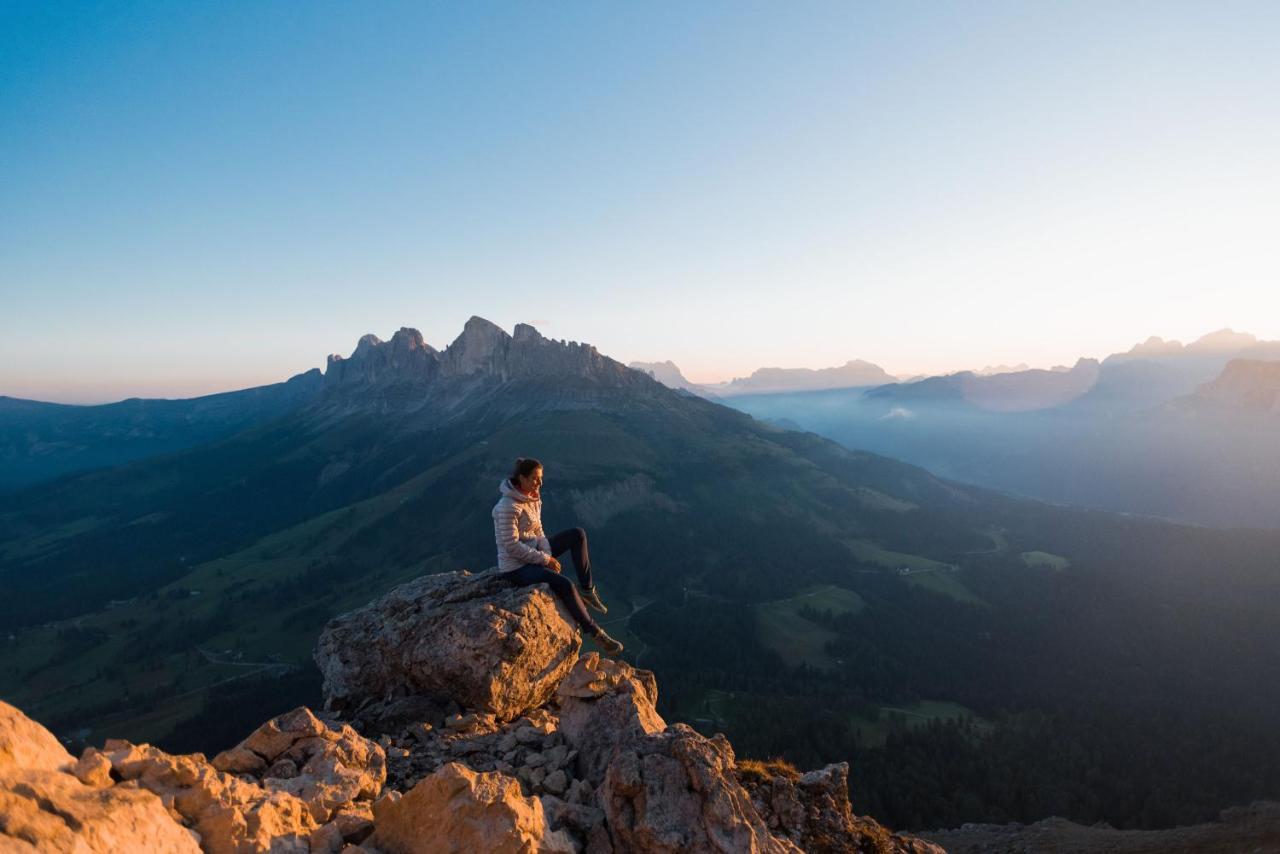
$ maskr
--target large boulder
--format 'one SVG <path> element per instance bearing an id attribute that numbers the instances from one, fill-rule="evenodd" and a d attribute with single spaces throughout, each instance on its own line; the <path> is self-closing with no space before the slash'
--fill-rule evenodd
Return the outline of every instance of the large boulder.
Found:
<path id="1" fill-rule="evenodd" d="M 626 662 L 606 659 L 593 652 L 579 660 L 556 691 L 560 707 L 560 727 L 570 745 L 578 752 L 578 775 L 597 786 L 603 779 L 605 771 L 619 747 L 629 742 L 665 730 L 666 724 L 656 710 L 657 692 L 656 679 L 651 671 L 636 669 Z"/>
<path id="2" fill-rule="evenodd" d="M 544 586 L 516 587 L 492 572 L 474 575 L 465 571 L 424 576 L 399 586 L 368 605 L 330 620 L 320 637 L 314 657 L 323 675 L 326 708 L 347 708 L 369 699 L 380 700 L 402 695 L 439 696 L 508 721 L 546 702 L 577 659 L 582 637 Z"/>
<path id="3" fill-rule="evenodd" d="M 359 801 L 372 801 L 380 794 L 386 779 L 386 755 L 382 746 L 361 736 L 349 726 L 332 727 L 320 720 L 306 707 L 299 707 L 264 724 L 237 746 L 214 757 L 212 764 L 217 770 L 233 774 L 250 775 L 265 789 L 291 794 L 305 802 L 318 823 L 328 822 L 340 811 Z"/>
<path id="4" fill-rule="evenodd" d="M 475 851 L 496 854 L 570 853 L 575 851 L 573 840 L 566 832 L 551 830 L 541 801 L 522 795 L 519 782 L 515 778 L 496 772 L 475 772 L 455 761 L 443 766 L 401 797 L 388 796 L 374 805 L 376 831 L 367 845 L 387 854 L 470 854 Z"/>
<path id="5" fill-rule="evenodd" d="M 674 724 L 663 732 L 621 744 L 608 767 L 597 800 L 605 812 L 614 849 L 635 854 L 756 854 L 802 854 L 802 849 L 789 840 L 772 835 L 736 776 L 733 750 L 722 734 L 709 739 L 683 724 Z"/>

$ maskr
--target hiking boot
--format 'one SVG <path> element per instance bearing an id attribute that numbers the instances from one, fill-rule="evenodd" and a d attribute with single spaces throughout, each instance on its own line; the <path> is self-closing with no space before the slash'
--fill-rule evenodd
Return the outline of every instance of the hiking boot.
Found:
<path id="1" fill-rule="evenodd" d="M 594 636 L 595 643 L 599 645 L 604 653 L 609 656 L 616 656 L 622 652 L 623 648 L 623 644 L 609 636 L 602 628 Z"/>
<path id="2" fill-rule="evenodd" d="M 581 597 L 586 605 L 602 614 L 607 613 L 608 609 L 601 600 L 595 588 L 591 588 L 581 590 Z"/>

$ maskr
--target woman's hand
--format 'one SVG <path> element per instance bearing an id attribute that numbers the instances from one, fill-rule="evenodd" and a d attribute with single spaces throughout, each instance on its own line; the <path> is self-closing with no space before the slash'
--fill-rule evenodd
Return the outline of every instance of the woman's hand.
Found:
<path id="1" fill-rule="evenodd" d="M 562 567 L 559 561 L 553 556 L 548 556 L 548 560 L 547 564 L 548 568 L 558 573 L 562 572 Z"/>

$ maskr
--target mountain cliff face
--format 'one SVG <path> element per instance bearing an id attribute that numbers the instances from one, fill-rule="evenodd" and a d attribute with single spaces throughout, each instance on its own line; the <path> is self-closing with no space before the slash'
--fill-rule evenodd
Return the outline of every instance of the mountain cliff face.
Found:
<path id="1" fill-rule="evenodd" d="M 1206 416 L 1260 416 L 1280 414 L 1280 362 L 1236 359 L 1228 363 L 1220 375 L 1211 382 L 1201 385 L 1194 394 L 1176 399 L 1171 406 L 1175 411 Z"/>
<path id="2" fill-rule="evenodd" d="M 518 323 L 511 334 L 483 318 L 472 317 L 454 341 L 439 351 L 427 344 L 417 330 L 402 327 L 387 343 L 370 334 L 362 337 L 350 357 L 329 356 L 318 408 L 329 413 L 375 408 L 383 412 L 420 413 L 440 406 L 451 411 L 498 390 L 526 392 L 518 402 L 509 394 L 503 405 L 511 411 L 588 405 L 605 407 L 618 392 L 643 395 L 657 384 L 649 377 L 601 354 L 591 345 L 547 339 L 532 326 Z"/>
<path id="3" fill-rule="evenodd" d="M 210 762 L 202 755 L 172 755 L 156 748 L 111 738 L 74 760 L 50 734 L 13 707 L 0 702 L 0 840 L 7 850 L 210 852 L 433 854 L 437 852 L 548 852 L 600 854 L 855 852 L 942 854 L 936 845 L 893 833 L 851 812 L 845 763 L 804 775 L 755 763 L 741 766 L 724 735 L 708 739 L 682 723 L 668 726 L 655 709 L 657 686 L 653 673 L 591 654 L 579 658 L 580 637 L 545 586 L 515 588 L 493 573 L 452 573 L 421 578 L 328 625 L 315 654 L 326 676 L 327 709 L 318 716 L 305 707 L 275 717 Z M 377 649 L 399 651 L 389 665 L 370 672 L 359 657 Z M 429 611 L 427 620 L 404 618 Z"/>

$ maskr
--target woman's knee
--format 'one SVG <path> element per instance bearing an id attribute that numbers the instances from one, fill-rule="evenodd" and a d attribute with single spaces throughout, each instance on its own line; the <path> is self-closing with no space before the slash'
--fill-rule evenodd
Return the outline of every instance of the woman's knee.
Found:
<path id="1" fill-rule="evenodd" d="M 559 594 L 563 595 L 567 594 L 571 591 L 573 586 L 571 582 L 561 574 L 552 574 L 546 581 L 553 591 Z"/>
<path id="2" fill-rule="evenodd" d="M 585 543 L 586 539 L 586 532 L 584 528 L 580 527 L 572 528 L 573 536 L 580 541 Z"/>

